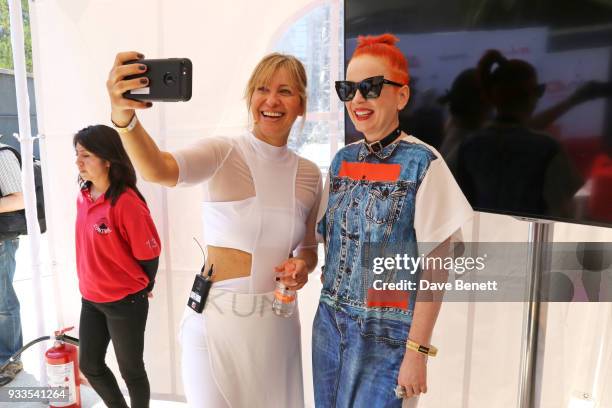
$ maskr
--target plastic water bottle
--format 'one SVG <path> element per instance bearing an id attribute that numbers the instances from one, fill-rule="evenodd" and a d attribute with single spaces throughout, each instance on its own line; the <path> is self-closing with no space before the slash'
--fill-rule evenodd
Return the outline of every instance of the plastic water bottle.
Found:
<path id="1" fill-rule="evenodd" d="M 279 281 L 276 285 L 272 307 L 276 315 L 283 317 L 290 317 L 293 313 L 295 309 L 296 301 L 296 291 L 287 288 L 283 283 Z"/>

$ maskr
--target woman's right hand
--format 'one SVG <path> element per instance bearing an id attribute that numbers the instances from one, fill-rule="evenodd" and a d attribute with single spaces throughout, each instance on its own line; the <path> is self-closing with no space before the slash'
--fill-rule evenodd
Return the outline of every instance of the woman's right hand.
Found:
<path id="1" fill-rule="evenodd" d="M 131 51 L 129 52 L 121 52 L 117 54 L 106 84 L 111 104 L 111 120 L 118 126 L 127 126 L 135 113 L 135 109 L 145 109 L 151 107 L 153 103 L 132 100 L 123 97 L 123 93 L 130 90 L 141 88 L 148 86 L 148 79 L 144 77 L 127 80 L 123 79 L 127 76 L 145 73 L 147 68 L 145 64 L 134 63 L 123 65 L 125 62 L 145 58 L 141 53 Z"/>
<path id="2" fill-rule="evenodd" d="M 286 260 L 280 265 L 275 267 L 275 271 L 277 274 L 277 281 L 282 281 L 290 290 L 299 290 L 308 282 L 308 268 L 305 261 L 298 257 L 293 257 Z"/>

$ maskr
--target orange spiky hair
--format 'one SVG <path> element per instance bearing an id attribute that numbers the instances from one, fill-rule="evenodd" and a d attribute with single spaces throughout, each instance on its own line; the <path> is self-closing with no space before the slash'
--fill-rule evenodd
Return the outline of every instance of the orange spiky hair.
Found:
<path id="1" fill-rule="evenodd" d="M 399 40 L 395 35 L 387 33 L 376 36 L 358 36 L 358 44 L 350 60 L 359 56 L 369 55 L 380 58 L 386 61 L 391 70 L 394 77 L 393 80 L 404 84 L 408 84 L 409 78 L 408 64 L 406 59 L 401 50 L 395 45 Z"/>

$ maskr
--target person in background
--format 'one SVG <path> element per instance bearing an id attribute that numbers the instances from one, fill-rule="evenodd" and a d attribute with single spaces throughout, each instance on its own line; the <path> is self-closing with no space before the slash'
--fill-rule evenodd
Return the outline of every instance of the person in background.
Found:
<path id="1" fill-rule="evenodd" d="M 73 138 L 81 189 L 77 197 L 76 242 L 77 271 L 82 299 L 79 332 L 79 364 L 81 370 L 91 385 L 109 408 L 124 408 L 128 406 L 120 390 L 115 377 L 105 362 L 108 345 L 112 341 L 120 372 L 127 386 L 130 398 L 130 406 L 134 408 L 145 408 L 149 405 L 150 387 L 143 359 L 145 331 L 149 307 L 148 298 L 152 295 L 161 247 L 159 237 L 144 198 L 136 186 L 136 174 L 116 131 L 108 126 L 96 125 L 82 129 Z"/>
<path id="2" fill-rule="evenodd" d="M 458 150 L 456 169 L 457 179 L 472 206 L 495 211 L 513 211 L 528 215 L 544 214 L 556 217 L 568 217 L 576 211 L 574 196 L 584 182 L 561 143 L 546 133 L 534 130 L 532 126 L 533 114 L 539 101 L 546 89 L 546 85 L 538 82 L 536 68 L 525 60 L 505 58 L 498 50 L 488 50 L 478 62 L 477 74 L 486 98 L 495 109 L 495 118 L 462 142 Z M 548 120 L 553 117 L 553 113 L 548 113 Z M 548 111 L 560 113 L 558 109 Z"/>
<path id="3" fill-rule="evenodd" d="M 455 78 L 449 91 L 439 99 L 439 103 L 448 105 L 450 115 L 445 126 L 445 135 L 440 148 L 440 152 L 452 173 L 456 178 L 458 162 L 458 152 L 462 143 L 483 126 L 492 114 L 492 106 L 486 99 L 475 68 L 471 68 L 463 71 Z"/>
<path id="4" fill-rule="evenodd" d="M 22 329 L 20 317 L 20 304 L 13 286 L 13 282 L 16 266 L 15 254 L 19 246 L 19 238 L 11 233 L 0 230 L 0 365 L 4 364 L 10 357 L 22 347 Z M 0 217 L 4 214 L 24 209 L 21 179 L 21 172 L 19 162 L 13 152 L 7 149 L 1 149 L 7 145 L 0 143 Z M 23 368 L 21 360 L 9 363 L 0 374 L 0 387 L 10 383 Z"/>

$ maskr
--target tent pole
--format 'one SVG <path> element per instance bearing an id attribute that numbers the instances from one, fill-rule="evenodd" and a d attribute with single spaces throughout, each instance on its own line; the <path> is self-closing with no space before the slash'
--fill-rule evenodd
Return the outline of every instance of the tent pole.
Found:
<path id="1" fill-rule="evenodd" d="M 29 103 L 25 57 L 22 9 L 20 0 L 9 0 L 10 27 L 16 92 L 19 130 L 22 161 L 22 187 L 24 199 L 31 259 L 32 286 L 33 290 L 32 294 L 36 315 L 36 326 L 35 337 L 41 336 L 45 333 L 44 320 L 44 311 L 42 301 L 40 246 L 40 229 L 38 224 L 33 166 L 33 139 L 31 135 Z M 39 357 L 40 383 L 46 383 L 46 372 L 44 358 L 45 344 L 39 343 Z"/>

